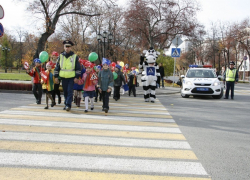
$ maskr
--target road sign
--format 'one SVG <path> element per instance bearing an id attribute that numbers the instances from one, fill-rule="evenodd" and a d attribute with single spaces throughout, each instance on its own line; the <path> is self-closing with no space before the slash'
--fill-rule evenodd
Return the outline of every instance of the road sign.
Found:
<path id="1" fill-rule="evenodd" d="M 184 42 L 182 41 L 180 36 L 177 36 L 173 39 L 172 44 L 176 47 L 177 47 Z"/>
<path id="2" fill-rule="evenodd" d="M 2 37 L 4 33 L 4 29 L 2 24 L 0 22 L 0 37 Z"/>
<path id="3" fill-rule="evenodd" d="M 0 18 L 1 20 L 4 16 L 4 11 L 1 5 L 0 6 Z"/>
<path id="4" fill-rule="evenodd" d="M 247 60 L 247 56 L 244 56 L 243 60 Z"/>
<path id="5" fill-rule="evenodd" d="M 171 55 L 171 57 L 180 57 L 181 53 L 181 49 L 179 48 L 172 48 Z"/>

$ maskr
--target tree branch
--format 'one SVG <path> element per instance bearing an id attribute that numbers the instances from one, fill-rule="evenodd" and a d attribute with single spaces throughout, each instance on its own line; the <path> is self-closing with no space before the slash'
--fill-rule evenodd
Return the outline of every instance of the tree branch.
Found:
<path id="1" fill-rule="evenodd" d="M 76 14 L 80 15 L 93 17 L 94 16 L 100 16 L 101 14 L 100 13 L 96 14 L 91 14 L 93 15 L 84 13 L 73 11 L 72 12 L 68 12 L 59 14 L 59 16 L 61 16 L 69 14 Z"/>

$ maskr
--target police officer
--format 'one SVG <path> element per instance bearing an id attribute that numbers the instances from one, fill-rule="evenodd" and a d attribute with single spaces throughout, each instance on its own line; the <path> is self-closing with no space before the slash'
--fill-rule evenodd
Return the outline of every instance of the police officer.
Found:
<path id="1" fill-rule="evenodd" d="M 68 111 L 72 108 L 71 107 L 73 96 L 73 89 L 74 81 L 75 77 L 77 80 L 81 74 L 81 69 L 78 56 L 71 51 L 72 46 L 74 45 L 71 41 L 67 40 L 66 39 L 63 43 L 64 47 L 64 52 L 60 54 L 56 67 L 54 71 L 55 81 L 55 83 L 59 83 L 58 79 L 59 75 L 62 80 L 62 83 L 64 94 L 65 101 L 64 102 L 65 105 L 64 110 Z"/>
<path id="2" fill-rule="evenodd" d="M 231 90 L 231 98 L 233 101 L 234 97 L 234 85 L 237 84 L 238 80 L 238 72 L 234 67 L 235 64 L 232 60 L 229 65 L 229 69 L 228 67 L 224 73 L 224 81 L 226 81 L 226 91 L 225 98 L 223 99 L 228 99 L 229 95 L 229 90 Z"/>

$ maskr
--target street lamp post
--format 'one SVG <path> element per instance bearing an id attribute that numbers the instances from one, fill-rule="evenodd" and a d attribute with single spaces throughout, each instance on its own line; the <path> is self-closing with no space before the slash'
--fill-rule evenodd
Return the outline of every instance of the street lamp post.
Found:
<path id="1" fill-rule="evenodd" d="M 11 51 L 10 50 L 10 47 L 9 49 L 6 45 L 6 47 L 2 47 L 2 50 L 5 54 L 5 73 L 7 73 L 7 52 Z"/>
<path id="2" fill-rule="evenodd" d="M 101 35 L 100 31 L 97 35 L 98 45 L 98 57 L 99 55 L 99 42 L 101 46 L 101 52 L 103 52 L 102 57 L 106 57 L 105 51 L 106 49 L 105 45 L 106 41 L 105 39 L 107 38 L 108 47 L 107 48 L 109 51 L 109 44 L 112 40 L 113 39 L 113 35 L 110 33 L 109 35 L 108 32 L 104 31 Z M 102 46 L 103 43 L 103 48 Z M 99 60 L 100 62 L 100 59 Z"/>

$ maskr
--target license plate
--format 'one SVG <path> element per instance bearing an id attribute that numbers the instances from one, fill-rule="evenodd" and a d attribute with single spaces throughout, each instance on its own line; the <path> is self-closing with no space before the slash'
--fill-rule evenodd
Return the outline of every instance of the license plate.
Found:
<path id="1" fill-rule="evenodd" d="M 210 89 L 206 88 L 197 88 L 197 91 L 208 91 Z"/>

